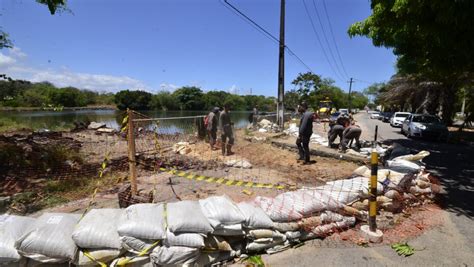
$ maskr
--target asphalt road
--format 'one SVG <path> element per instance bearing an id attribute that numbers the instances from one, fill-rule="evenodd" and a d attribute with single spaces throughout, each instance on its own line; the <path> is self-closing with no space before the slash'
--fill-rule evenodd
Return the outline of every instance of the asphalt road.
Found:
<path id="1" fill-rule="evenodd" d="M 381 246 L 369 248 L 324 248 L 308 245 L 269 256 L 264 256 L 265 263 L 271 266 L 398 266 L 474 266 L 474 170 L 474 147 L 466 145 L 457 145 L 414 139 L 408 139 L 400 133 L 400 128 L 393 128 L 387 123 L 370 119 L 367 113 L 359 113 L 354 117 L 363 130 L 361 138 L 365 140 L 373 140 L 375 127 L 378 124 L 378 140 L 388 144 L 398 143 L 415 151 L 426 150 L 430 151 L 431 155 L 424 159 L 427 169 L 438 176 L 444 189 L 438 201 L 443 208 L 444 225 L 426 232 L 422 235 L 410 241 L 411 246 L 424 249 L 407 258 L 399 257 L 389 246 Z"/>

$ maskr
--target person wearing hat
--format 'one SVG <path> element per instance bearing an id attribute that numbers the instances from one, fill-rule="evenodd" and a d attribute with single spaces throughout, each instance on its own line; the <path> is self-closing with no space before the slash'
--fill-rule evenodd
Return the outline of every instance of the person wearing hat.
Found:
<path id="1" fill-rule="evenodd" d="M 218 119 L 219 115 L 219 109 L 218 107 L 214 107 L 212 111 L 207 115 L 207 125 L 206 127 L 208 134 L 211 150 L 215 150 L 217 149 L 215 146 L 217 138 Z"/>
<path id="2" fill-rule="evenodd" d="M 222 148 L 222 155 L 224 156 L 228 156 L 234 154 L 231 150 L 234 143 L 234 139 L 232 127 L 233 126 L 233 122 L 231 122 L 230 113 L 230 107 L 229 103 L 224 105 L 224 110 L 220 113 L 219 120 L 219 127 L 221 132 Z"/>
<path id="3" fill-rule="evenodd" d="M 310 138 L 313 132 L 313 113 L 308 111 L 308 106 L 305 101 L 298 106 L 298 110 L 301 115 L 302 113 L 301 121 L 300 119 L 299 134 L 296 143 L 299 152 L 299 156 L 298 161 L 304 160 L 303 164 L 310 164 L 310 155 L 309 146 Z"/>

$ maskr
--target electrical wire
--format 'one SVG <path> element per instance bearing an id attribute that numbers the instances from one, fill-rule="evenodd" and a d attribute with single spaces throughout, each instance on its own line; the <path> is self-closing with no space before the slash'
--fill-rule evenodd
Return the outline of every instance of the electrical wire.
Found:
<path id="1" fill-rule="evenodd" d="M 329 17 L 325 0 L 322 0 L 324 12 L 326 16 L 328 23 L 331 36 L 334 43 L 336 52 L 340 61 L 341 66 L 346 77 L 349 77 L 346 70 L 341 56 L 339 50 L 335 37 L 332 27 L 332 24 Z"/>
<path id="2" fill-rule="evenodd" d="M 236 7 L 230 3 L 229 4 L 228 0 L 223 0 L 224 4 L 220 0 L 219 2 L 225 6 L 235 14 L 245 21 L 251 25 L 261 33 L 271 40 L 277 42 L 275 43 L 280 44 L 280 42 L 278 38 L 273 35 L 264 28 L 257 23 L 252 19 L 246 15 Z M 284 45 L 285 49 L 289 52 L 289 54 L 295 58 L 306 68 L 312 73 L 314 73 L 312 69 L 294 52 L 286 45 Z"/>
<path id="3" fill-rule="evenodd" d="M 329 59 L 329 58 L 322 43 L 318 33 L 317 34 L 316 28 L 309 12 L 309 10 L 306 4 L 305 0 L 303 0 L 304 8 L 305 6 L 306 13 L 310 21 L 313 31 L 320 46 L 324 56 L 333 73 L 338 77 L 336 78 L 342 81 L 346 79 L 342 78 L 341 78 L 340 74 L 337 72 Z"/>
<path id="4" fill-rule="evenodd" d="M 345 76 L 339 67 L 338 61 L 337 61 L 331 48 L 331 46 L 327 37 L 326 32 L 324 29 L 324 26 L 322 22 L 321 17 L 317 8 L 314 0 L 312 0 L 312 2 L 316 15 L 316 19 L 317 17 L 320 27 L 321 27 L 322 35 L 323 36 L 325 41 L 330 55 L 338 72 L 341 76 L 342 77 L 346 79 L 349 77 Z"/>

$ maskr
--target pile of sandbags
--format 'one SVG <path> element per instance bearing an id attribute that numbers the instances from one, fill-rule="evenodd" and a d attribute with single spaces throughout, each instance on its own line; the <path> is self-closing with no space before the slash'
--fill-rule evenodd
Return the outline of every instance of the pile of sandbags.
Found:
<path id="1" fill-rule="evenodd" d="M 117 223 L 122 214 L 123 210 L 119 209 L 92 209 L 79 221 L 72 234 L 72 238 L 79 249 L 78 255 L 75 261 L 76 266 L 95 266 L 99 263 L 108 263 L 120 256 L 123 252 L 120 237 L 117 231 Z"/>

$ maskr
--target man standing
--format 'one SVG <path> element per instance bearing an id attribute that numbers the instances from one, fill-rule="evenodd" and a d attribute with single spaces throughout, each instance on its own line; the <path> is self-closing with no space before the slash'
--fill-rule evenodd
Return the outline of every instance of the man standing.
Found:
<path id="1" fill-rule="evenodd" d="M 310 155 L 309 146 L 310 138 L 313 132 L 313 113 L 308 111 L 307 112 L 308 106 L 304 101 L 298 108 L 299 113 L 303 115 L 300 121 L 299 131 L 299 135 L 296 141 L 298 148 L 299 152 L 299 156 L 298 160 L 304 160 L 303 164 L 310 164 Z"/>
<path id="2" fill-rule="evenodd" d="M 219 109 L 218 107 L 214 107 L 212 111 L 208 114 L 207 119 L 207 124 L 206 128 L 208 133 L 211 150 L 216 150 L 217 148 L 215 147 L 217 136 L 218 119 L 219 115 Z"/>
<path id="3" fill-rule="evenodd" d="M 233 123 L 231 122 L 230 113 L 230 105 L 225 103 L 224 107 L 224 111 L 221 112 L 219 118 L 219 127 L 221 131 L 222 149 L 222 155 L 224 156 L 228 156 L 233 154 L 233 152 L 231 151 L 234 140 L 232 127 Z"/>
<path id="4" fill-rule="evenodd" d="M 252 120 L 253 128 L 256 128 L 257 126 L 259 111 L 258 112 L 258 107 L 256 104 L 255 107 L 253 109 L 253 115 Z"/>

